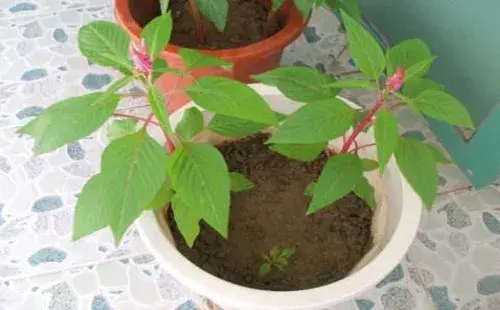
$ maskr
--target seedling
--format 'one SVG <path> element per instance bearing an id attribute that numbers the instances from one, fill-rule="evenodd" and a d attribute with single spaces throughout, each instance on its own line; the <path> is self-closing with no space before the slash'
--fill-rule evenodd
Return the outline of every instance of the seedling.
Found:
<path id="1" fill-rule="evenodd" d="M 284 272 L 285 267 L 289 265 L 289 261 L 295 252 L 295 248 L 281 248 L 277 246 L 273 246 L 267 254 L 262 254 L 262 259 L 263 257 L 265 263 L 261 264 L 259 273 L 261 277 L 265 277 L 269 275 L 274 268 Z"/>

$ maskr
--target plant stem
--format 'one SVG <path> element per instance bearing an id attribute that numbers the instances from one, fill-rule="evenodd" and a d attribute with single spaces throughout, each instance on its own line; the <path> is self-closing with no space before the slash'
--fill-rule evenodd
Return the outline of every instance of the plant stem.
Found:
<path id="1" fill-rule="evenodd" d="M 113 116 L 117 117 L 121 117 L 138 120 L 139 121 L 146 122 L 149 124 L 154 124 L 152 125 L 161 126 L 156 122 L 152 121 L 152 119 L 149 119 L 150 114 L 148 117 L 149 118 L 145 118 L 137 116 L 125 114 L 119 113 L 113 113 Z"/>
<path id="2" fill-rule="evenodd" d="M 195 21 L 196 28 L 195 29 L 197 39 L 201 42 L 204 42 L 205 36 L 204 25 L 204 21 L 196 4 L 194 0 L 188 0 L 189 2 L 191 12 L 193 17 Z"/>
<path id="3" fill-rule="evenodd" d="M 351 134 L 343 146 L 340 153 L 344 153 L 348 152 L 351 146 L 362 131 L 366 128 L 372 124 L 373 118 L 377 112 L 381 109 L 384 102 L 383 92 L 379 89 L 377 93 L 377 100 L 375 105 L 367 116 L 356 126 Z"/>
<path id="4" fill-rule="evenodd" d="M 361 71 L 360 71 L 356 69 L 356 70 L 345 71 L 343 72 L 338 73 L 334 73 L 335 76 L 337 76 L 341 77 L 350 75 L 355 74 L 361 73 Z"/>
<path id="5" fill-rule="evenodd" d="M 357 147 L 350 151 L 351 152 L 355 152 L 368 147 L 375 146 L 376 146 L 376 143 L 372 143 L 368 144 Z"/>

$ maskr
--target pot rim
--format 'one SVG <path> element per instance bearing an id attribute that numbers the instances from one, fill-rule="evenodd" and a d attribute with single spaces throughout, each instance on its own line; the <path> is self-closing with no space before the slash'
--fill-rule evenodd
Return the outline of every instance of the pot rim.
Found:
<path id="1" fill-rule="evenodd" d="M 157 218 L 153 211 L 147 211 L 137 220 L 136 225 L 141 235 L 143 241 L 164 268 L 182 283 L 199 294 L 212 299 L 216 302 L 227 300 L 230 306 L 254 309 L 298 309 L 320 307 L 330 304 L 336 304 L 353 297 L 370 288 L 381 280 L 400 263 L 412 242 L 418 229 L 423 205 L 420 199 L 402 175 L 394 159 L 391 159 L 385 170 L 391 174 L 390 181 L 400 184 L 402 210 L 396 228 L 386 246 L 369 262 L 363 267 L 341 280 L 319 287 L 295 291 L 269 291 L 250 288 L 228 282 L 206 272 L 185 258 L 168 239 L 165 235 Z M 262 95 L 283 95 L 276 87 L 259 84 L 250 84 L 252 88 Z M 181 113 L 194 104 L 189 103 L 174 113 Z M 347 99 L 341 98 L 352 107 L 359 107 Z"/>
<path id="2" fill-rule="evenodd" d="M 285 27 L 272 36 L 256 43 L 237 48 L 214 50 L 196 49 L 205 54 L 211 55 L 231 62 L 236 62 L 242 59 L 251 58 L 259 58 L 276 52 L 277 48 L 281 51 L 288 45 L 300 36 L 309 18 L 305 22 L 301 14 L 295 6 L 291 5 L 288 9 Z M 115 0 L 115 16 L 118 22 L 129 34 L 135 40 L 139 40 L 142 29 L 132 16 L 129 6 L 129 0 Z M 175 57 L 181 59 L 177 51 L 183 47 L 173 44 L 168 44 L 166 48 L 159 54 L 165 58 L 170 58 Z"/>

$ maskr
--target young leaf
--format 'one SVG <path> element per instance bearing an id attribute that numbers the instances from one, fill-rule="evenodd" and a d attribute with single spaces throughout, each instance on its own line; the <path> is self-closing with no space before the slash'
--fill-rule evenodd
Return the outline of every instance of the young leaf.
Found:
<path id="1" fill-rule="evenodd" d="M 405 81 L 406 81 L 414 77 L 418 77 L 422 76 L 426 74 L 436 58 L 435 56 L 417 63 L 413 65 L 405 70 Z"/>
<path id="2" fill-rule="evenodd" d="M 229 176 L 230 176 L 230 187 L 232 192 L 240 192 L 249 190 L 253 188 L 253 183 L 242 174 L 241 173 L 231 172 Z"/>
<path id="3" fill-rule="evenodd" d="M 427 46 L 422 40 L 418 39 L 412 39 L 403 42 L 390 48 L 387 53 L 387 75 L 392 76 L 395 72 L 398 67 L 402 67 L 406 70 L 415 65 L 423 61 L 428 60 L 432 58 L 432 54 Z M 418 76 L 422 76 L 426 74 L 427 70 L 420 71 Z"/>
<path id="4" fill-rule="evenodd" d="M 320 101 L 305 105 L 296 111 L 283 122 L 269 140 L 269 143 L 284 144 L 309 144 L 322 142 L 331 140 L 342 135 L 349 129 L 353 122 L 354 110 L 337 98 L 333 98 Z"/>
<path id="5" fill-rule="evenodd" d="M 163 185 L 157 193 L 155 197 L 144 209 L 145 210 L 152 210 L 161 209 L 165 207 L 172 199 L 172 197 L 174 193 L 171 187 L 169 186 Z"/>
<path id="6" fill-rule="evenodd" d="M 382 49 L 378 43 L 365 28 L 352 17 L 342 11 L 342 19 L 346 28 L 347 36 L 349 40 L 349 49 L 352 58 L 361 72 L 372 78 L 377 80 L 382 73 L 385 67 L 385 57 Z"/>
<path id="7" fill-rule="evenodd" d="M 269 146 L 270 149 L 287 157 L 300 161 L 309 162 L 315 160 L 325 149 L 328 143 L 329 142 L 322 142 L 311 144 L 276 144 Z"/>
<path id="8" fill-rule="evenodd" d="M 310 13 L 313 6 L 314 2 L 313 0 L 294 0 L 295 5 L 299 10 L 301 13 L 303 18 L 306 19 L 307 19 Z"/>
<path id="9" fill-rule="evenodd" d="M 120 99 L 119 95 L 97 92 L 79 97 L 70 98 L 59 102 L 49 107 L 39 116 L 18 130 L 18 133 L 31 135 L 35 139 L 36 143 L 35 152 L 37 155 L 50 152 L 66 144 L 80 139 L 90 134 L 103 125 L 106 120 L 112 115 Z"/>
<path id="10" fill-rule="evenodd" d="M 348 89 L 369 89 L 373 90 L 377 89 L 377 86 L 371 81 L 358 79 L 354 79 L 352 80 L 340 80 L 333 83 L 327 85 L 327 87 L 333 88 Z"/>
<path id="11" fill-rule="evenodd" d="M 291 257 L 295 252 L 295 249 L 293 248 L 284 248 L 281 253 L 281 256 L 287 258 L 287 259 Z"/>
<path id="12" fill-rule="evenodd" d="M 75 241 L 104 228 L 108 226 L 111 217 L 110 210 L 107 206 L 103 204 L 101 198 L 102 194 L 101 189 L 101 175 L 98 174 L 92 177 L 84 186 L 77 201 L 75 209 L 73 231 L 72 240 Z"/>
<path id="13" fill-rule="evenodd" d="M 157 58 L 160 52 L 163 51 L 170 40 L 173 25 L 173 21 L 170 13 L 166 13 L 168 14 L 163 14 L 155 18 L 146 25 L 142 31 L 141 35 L 144 40 L 146 45 L 148 49 L 148 53 L 153 60 Z"/>
<path id="14" fill-rule="evenodd" d="M 369 184 L 368 180 L 364 177 L 359 180 L 354 189 L 355 194 L 362 199 L 366 201 L 366 202 L 373 211 L 376 209 L 376 204 L 374 196 L 374 188 Z"/>
<path id="15" fill-rule="evenodd" d="M 277 268 L 281 270 L 279 271 L 283 271 L 286 266 L 288 265 L 288 261 L 285 257 L 279 256 L 275 259 L 274 263 Z"/>
<path id="16" fill-rule="evenodd" d="M 115 93 L 124 87 L 131 82 L 136 78 L 134 75 L 129 75 L 124 77 L 123 77 L 115 82 L 111 85 L 110 85 L 106 91 L 109 94 L 113 94 Z"/>
<path id="17" fill-rule="evenodd" d="M 372 171 L 378 168 L 379 166 L 378 162 L 374 160 L 363 158 L 362 160 L 363 170 L 367 172 Z"/>
<path id="18" fill-rule="evenodd" d="M 175 222 L 184 239 L 189 247 L 193 246 L 196 239 L 200 232 L 199 221 L 202 219 L 197 209 L 191 205 L 188 205 L 182 197 L 178 194 L 175 194 L 172 199 L 172 204 Z"/>
<path id="19" fill-rule="evenodd" d="M 269 253 L 272 260 L 276 259 L 280 254 L 281 253 L 281 249 L 277 246 L 273 246 L 270 250 L 270 252 Z"/>
<path id="20" fill-rule="evenodd" d="M 431 79 L 429 78 L 423 78 L 413 77 L 405 82 L 402 94 L 409 98 L 417 98 L 419 94 L 426 90 L 430 89 L 437 90 L 442 90 L 444 89 L 443 85 L 439 84 Z"/>
<path id="21" fill-rule="evenodd" d="M 271 264 L 269 263 L 265 263 L 260 266 L 260 268 L 259 273 L 261 277 L 264 277 L 271 273 Z"/>
<path id="22" fill-rule="evenodd" d="M 315 182 L 313 182 L 309 184 L 306 188 L 304 192 L 305 195 L 308 196 L 312 197 L 314 196 L 314 192 L 316 188 L 317 183 Z"/>
<path id="23" fill-rule="evenodd" d="M 181 74 L 181 72 L 179 69 L 171 68 L 169 67 L 167 62 L 163 59 L 162 58 L 158 58 L 154 60 L 152 70 L 152 82 L 154 82 L 161 76 L 166 73 Z"/>
<path id="24" fill-rule="evenodd" d="M 437 185 L 438 175 L 436 165 L 436 161 L 427 145 L 418 141 L 409 139 L 400 139 L 395 154 L 398 166 L 408 182 L 426 205 L 431 206 L 437 194 Z"/>
<path id="25" fill-rule="evenodd" d="M 326 86 L 336 81 L 333 78 L 322 73 L 315 69 L 304 67 L 279 67 L 275 69 L 252 77 L 259 82 L 269 85 L 275 86 L 287 97 L 295 101 L 304 102 L 308 102 L 331 98 L 340 92 L 327 88 Z"/>
<path id="26" fill-rule="evenodd" d="M 196 104 L 210 111 L 221 114 L 245 119 L 261 123 L 272 124 L 276 124 L 277 120 L 275 112 L 269 106 L 265 100 L 254 90 L 245 84 L 228 78 L 220 77 L 202 77 L 191 85 L 185 89 L 186 92 Z"/>
<path id="27" fill-rule="evenodd" d="M 437 163 L 446 164 L 451 164 L 452 162 L 447 156 L 436 147 L 430 144 L 426 143 L 434 158 Z"/>
<path id="28" fill-rule="evenodd" d="M 127 135 L 129 135 L 135 132 L 136 130 L 137 121 L 133 119 L 123 119 L 119 120 L 114 120 L 112 124 L 108 127 L 107 132 L 107 137 L 110 142 L 117 139 Z"/>
<path id="29" fill-rule="evenodd" d="M 357 156 L 350 154 L 339 154 L 330 158 L 323 169 L 318 180 L 314 191 L 314 195 L 307 212 L 308 215 L 318 211 L 333 203 L 347 194 L 352 191 L 362 177 L 363 171 L 361 160 Z"/>
<path id="30" fill-rule="evenodd" d="M 175 129 L 178 134 L 183 138 L 188 140 L 192 138 L 201 131 L 203 130 L 204 126 L 204 120 L 203 115 L 197 107 L 191 107 L 185 111 L 181 120 L 177 125 L 176 129 Z"/>
<path id="31" fill-rule="evenodd" d="M 358 0 L 326 0 L 327 5 L 333 10 L 338 11 L 343 11 L 351 16 L 358 21 L 361 20 L 361 13 L 358 4 Z"/>
<path id="32" fill-rule="evenodd" d="M 285 0 L 272 0 L 272 11 L 275 11 L 279 9 L 283 4 Z"/>
<path id="33" fill-rule="evenodd" d="M 181 48 L 178 52 L 184 62 L 184 66 L 188 69 L 192 69 L 208 67 L 218 67 L 222 66 L 223 67 L 230 66 L 232 64 L 217 57 L 206 54 L 203 54 L 193 49 Z"/>
<path id="34" fill-rule="evenodd" d="M 243 137 L 257 133 L 270 126 L 268 124 L 264 124 L 251 121 L 240 118 L 228 116 L 220 114 L 215 114 L 207 127 L 214 132 L 223 136 L 229 137 L 233 137 L 238 138 Z"/>
<path id="35" fill-rule="evenodd" d="M 129 59 L 129 52 L 130 38 L 126 32 L 119 26 L 113 22 L 105 21 L 94 21 L 80 28 L 78 35 L 78 45 L 82 54 L 89 60 L 103 66 L 110 66 L 119 70 L 127 74 L 131 73 L 133 67 L 132 63 Z"/>
<path id="36" fill-rule="evenodd" d="M 200 11 L 207 19 L 211 21 L 220 32 L 224 31 L 227 19 L 228 11 L 228 0 L 194 0 L 197 6 Z"/>
<path id="37" fill-rule="evenodd" d="M 222 236 L 227 238 L 228 232 L 229 209 L 230 199 L 230 182 L 228 169 L 223 157 L 220 153 L 214 146 L 207 144 L 184 143 L 176 149 L 170 158 L 169 167 L 169 175 L 171 179 L 174 190 L 179 194 L 187 204 L 195 208 L 197 213 L 211 226 L 219 232 Z"/>
<path id="38" fill-rule="evenodd" d="M 396 117 L 391 113 L 387 111 L 382 109 L 376 115 L 374 132 L 377 149 L 378 160 L 381 174 L 385 168 L 397 146 L 399 133 L 398 132 L 398 125 Z"/>
<path id="39" fill-rule="evenodd" d="M 167 156 L 163 148 L 143 130 L 134 134 L 123 137 L 112 142 L 105 150 L 102 156 L 101 188 L 103 192 L 101 202 L 108 208 L 111 215 L 110 224 L 117 245 L 129 226 L 139 217 L 141 213 L 155 197 L 164 183 L 166 176 L 166 170 Z"/>
<path id="40" fill-rule="evenodd" d="M 467 110 L 460 102 L 460 101 L 451 95 L 439 90 L 426 90 L 419 94 L 416 100 L 416 108 L 420 111 L 429 116 L 453 125 L 474 129 L 474 124 Z"/>
<path id="41" fill-rule="evenodd" d="M 159 123 L 163 129 L 167 134 L 172 133 L 172 130 L 168 118 L 168 112 L 166 106 L 165 99 L 162 93 L 158 87 L 154 84 L 149 86 L 148 93 L 148 100 L 152 111 L 156 117 Z"/>

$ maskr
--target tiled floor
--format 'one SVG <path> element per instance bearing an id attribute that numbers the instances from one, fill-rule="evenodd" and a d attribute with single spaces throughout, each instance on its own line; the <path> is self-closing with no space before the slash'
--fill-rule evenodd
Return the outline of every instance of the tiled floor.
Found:
<path id="1" fill-rule="evenodd" d="M 0 309 L 196 309 L 196 296 L 163 271 L 144 247 L 137 233 L 132 230 L 118 249 L 114 248 L 109 232 L 102 232 L 77 243 L 70 242 L 71 220 L 76 196 L 87 178 L 97 171 L 103 146 L 102 131 L 50 155 L 35 158 L 31 156 L 32 142 L 15 134 L 15 130 L 54 101 L 106 86 L 116 73 L 88 64 L 79 54 L 76 47 L 76 35 L 79 27 L 94 19 L 113 19 L 111 0 L 40 0 L 36 1 L 0 0 L 0 285 Z M 500 192 L 494 187 L 475 192 L 465 191 L 440 196 L 432 212 L 424 214 L 418 235 L 408 254 L 398 267 L 372 290 L 334 309 L 344 309 L 441 309 L 445 310 L 500 309 Z M 350 70 L 349 56 L 344 50 L 345 40 L 337 20 L 327 11 L 318 9 L 303 37 L 290 47 L 283 60 L 285 64 L 308 65 L 334 74 Z M 434 140 L 429 131 L 405 109 L 398 112 L 406 134 L 417 138 Z M 467 181 L 455 167 L 442 167 L 440 182 L 442 191 L 466 185 Z M 348 97 L 361 104 L 368 104 L 373 98 L 363 94 L 347 93 Z"/>

